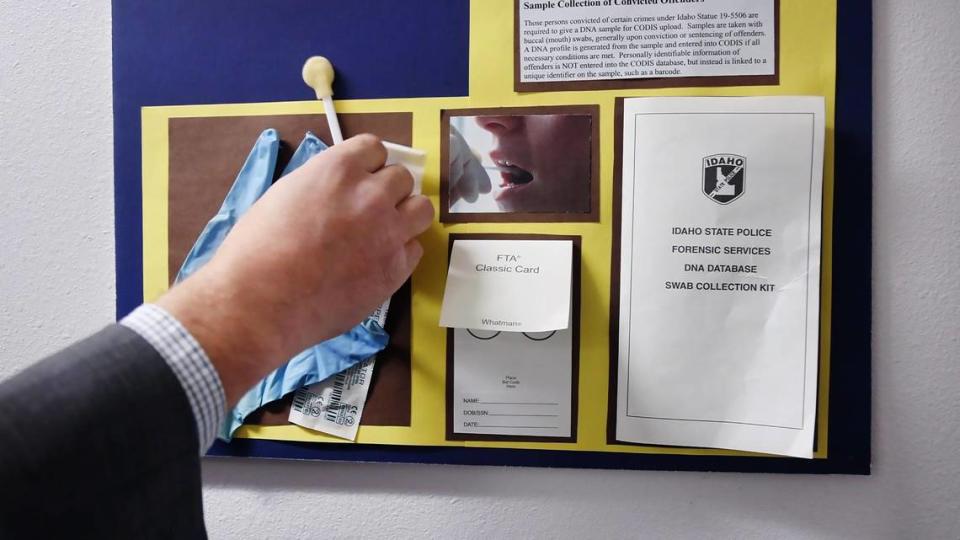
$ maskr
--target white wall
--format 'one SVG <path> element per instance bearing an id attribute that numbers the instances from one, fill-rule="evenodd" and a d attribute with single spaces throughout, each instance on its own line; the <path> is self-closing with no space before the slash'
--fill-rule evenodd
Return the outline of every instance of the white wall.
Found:
<path id="1" fill-rule="evenodd" d="M 584 537 L 953 538 L 960 536 L 960 354 L 960 275 L 960 157 L 960 11 L 955 0 L 876 1 L 874 291 L 875 473 L 873 477 L 797 477 L 731 474 L 611 472 L 436 466 L 210 461 L 204 467 L 207 524 L 213 538 L 368 537 Z M 114 302 L 110 40 L 110 7 L 107 1 L 76 2 L 0 0 L 0 379 L 111 320 Z"/>

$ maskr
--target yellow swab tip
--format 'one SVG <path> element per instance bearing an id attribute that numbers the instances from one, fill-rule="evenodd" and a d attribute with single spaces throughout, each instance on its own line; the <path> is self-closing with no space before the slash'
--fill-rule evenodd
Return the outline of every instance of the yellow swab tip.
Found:
<path id="1" fill-rule="evenodd" d="M 321 98 L 333 95 L 332 88 L 334 77 L 334 72 L 332 64 L 325 57 L 319 56 L 314 56 L 307 59 L 303 67 L 302 74 L 304 82 L 316 91 L 317 97 Z"/>

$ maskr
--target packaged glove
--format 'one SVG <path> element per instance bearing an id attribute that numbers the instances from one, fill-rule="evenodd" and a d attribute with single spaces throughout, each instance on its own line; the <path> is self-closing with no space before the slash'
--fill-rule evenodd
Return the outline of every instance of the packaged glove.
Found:
<path id="1" fill-rule="evenodd" d="M 261 406 L 280 399 L 302 387 L 321 381 L 374 355 L 385 347 L 389 337 L 372 315 L 348 332 L 307 349 L 267 376 L 245 394 L 228 414 L 219 434 L 220 438 L 227 441 L 247 416 Z M 274 176 L 280 139 L 276 130 L 268 129 L 261 133 L 218 212 L 208 223 L 187 256 L 176 278 L 177 283 L 187 278 L 210 260 L 237 221 L 270 188 Z M 290 173 L 327 147 L 318 137 L 308 132 L 283 171 L 283 175 Z"/>

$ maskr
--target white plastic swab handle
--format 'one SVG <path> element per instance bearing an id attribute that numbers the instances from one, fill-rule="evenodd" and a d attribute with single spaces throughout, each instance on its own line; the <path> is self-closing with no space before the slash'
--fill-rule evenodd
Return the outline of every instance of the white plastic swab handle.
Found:
<path id="1" fill-rule="evenodd" d="M 343 137 L 332 98 L 331 96 L 325 96 L 321 98 L 324 106 L 325 113 L 334 145 L 339 144 L 343 142 Z"/>

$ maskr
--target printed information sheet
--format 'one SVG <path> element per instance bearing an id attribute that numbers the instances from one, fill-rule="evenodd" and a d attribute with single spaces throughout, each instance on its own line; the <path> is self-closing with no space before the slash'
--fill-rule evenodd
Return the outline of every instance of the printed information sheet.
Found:
<path id="1" fill-rule="evenodd" d="M 824 100 L 819 97 L 763 97 L 755 98 L 637 98 L 624 100 L 618 371 L 616 439 L 624 442 L 735 449 L 810 458 L 813 450 L 818 362 L 822 182 L 824 135 Z"/>
<path id="2" fill-rule="evenodd" d="M 519 3 L 517 34 L 519 77 L 521 83 L 653 78 L 772 75 L 776 73 L 776 0 L 702 0 L 695 2 L 662 2 L 655 0 L 524 0 Z"/>

